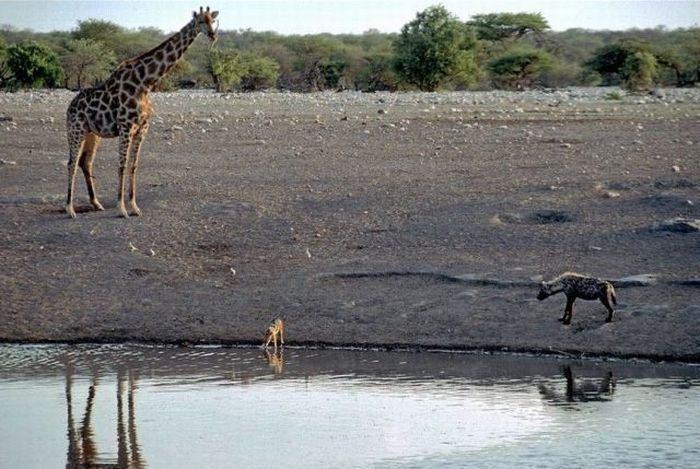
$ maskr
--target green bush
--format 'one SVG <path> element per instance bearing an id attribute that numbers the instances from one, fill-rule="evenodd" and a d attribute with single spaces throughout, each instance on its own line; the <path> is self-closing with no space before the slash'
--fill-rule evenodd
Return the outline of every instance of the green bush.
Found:
<path id="1" fill-rule="evenodd" d="M 549 88 L 560 88 L 568 86 L 589 86 L 598 84 L 600 78 L 598 74 L 592 73 L 578 64 L 564 61 L 558 58 L 553 58 L 550 67 L 542 70 L 535 79 L 542 86 Z"/>
<path id="2" fill-rule="evenodd" d="M 650 53 L 650 47 L 648 43 L 635 39 L 626 38 L 617 41 L 611 44 L 604 45 L 596 50 L 591 58 L 586 62 L 586 66 L 592 70 L 599 73 L 603 78 L 603 84 L 608 85 L 614 85 L 621 84 L 625 79 L 625 71 L 623 69 L 628 58 L 638 52 Z"/>
<path id="3" fill-rule="evenodd" d="M 279 66 L 277 62 L 270 58 L 249 54 L 244 57 L 244 64 L 245 70 L 241 78 L 241 88 L 245 91 L 254 91 L 267 89 L 273 87 L 276 83 L 279 76 Z"/>
<path id="4" fill-rule="evenodd" d="M 216 90 L 219 92 L 229 91 L 240 83 L 245 73 L 246 69 L 241 56 L 238 51 L 231 49 L 221 51 L 216 49 L 211 51 L 210 55 L 209 70 L 214 82 Z"/>
<path id="5" fill-rule="evenodd" d="M 11 81 L 13 86 L 25 88 L 55 87 L 59 85 L 62 76 L 62 72 L 57 55 L 46 46 L 31 41 L 18 44 L 13 44 L 7 48 L 7 55 L 6 64 L 12 76 Z"/>
<path id="6" fill-rule="evenodd" d="M 116 62 L 116 58 L 113 52 L 105 47 L 102 43 L 89 39 L 76 39 L 67 41 L 65 52 L 61 55 L 61 61 L 65 75 L 65 83 L 67 87 L 77 86 L 77 88 L 81 88 L 85 86 L 89 86 L 98 81 L 104 80 L 112 71 Z"/>
<path id="7" fill-rule="evenodd" d="M 366 92 L 389 91 L 394 91 L 398 89 L 399 85 L 399 81 L 392 65 L 392 56 L 387 53 L 379 53 L 381 54 L 372 55 L 366 58 L 366 63 L 359 72 L 355 81 L 355 87 L 360 90 Z"/>
<path id="8" fill-rule="evenodd" d="M 450 13 L 442 6 L 434 6 L 416 14 L 416 19 L 405 25 L 395 43 L 395 68 L 399 77 L 406 82 L 415 86 L 424 91 L 434 91 L 449 77 L 455 73 L 464 75 L 471 72 L 471 68 L 467 64 L 463 52 L 474 48 L 474 39 L 463 23 Z"/>
<path id="9" fill-rule="evenodd" d="M 10 81 L 12 76 L 11 72 L 6 62 L 6 44 L 4 39 L 0 36 L 0 89 L 4 89 L 9 86 Z"/>
<path id="10" fill-rule="evenodd" d="M 627 57 L 623 65 L 621 72 L 623 79 L 623 87 L 630 90 L 637 91 L 649 90 L 653 87 L 657 71 L 657 61 L 653 54 L 646 52 L 637 52 Z"/>
<path id="11" fill-rule="evenodd" d="M 488 65 L 488 68 L 492 75 L 493 82 L 497 87 L 509 89 L 521 89 L 532 85 L 535 79 L 539 73 L 550 69 L 552 65 L 552 58 L 550 54 L 542 50 L 527 48 L 516 48 L 508 51 L 490 61 Z"/>

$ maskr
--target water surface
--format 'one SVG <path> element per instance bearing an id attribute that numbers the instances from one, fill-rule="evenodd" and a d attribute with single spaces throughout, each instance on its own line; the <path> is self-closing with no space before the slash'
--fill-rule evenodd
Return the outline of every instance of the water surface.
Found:
<path id="1" fill-rule="evenodd" d="M 265 353 L 256 349 L 184 348 L 132 346 L 28 346 L 0 345 L 0 468 L 99 467 L 447 467 L 697 467 L 700 460 L 700 368 L 691 366 L 616 362 L 571 361 L 532 357 L 434 353 L 416 353 L 287 349 L 282 353 Z"/>

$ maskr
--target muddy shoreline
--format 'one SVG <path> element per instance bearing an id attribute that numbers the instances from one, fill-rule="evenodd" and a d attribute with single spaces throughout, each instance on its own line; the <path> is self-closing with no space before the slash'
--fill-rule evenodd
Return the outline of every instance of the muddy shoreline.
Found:
<path id="1" fill-rule="evenodd" d="M 116 217 L 116 141 L 104 141 L 95 161 L 96 188 L 106 211 L 94 213 L 87 202 L 82 174 L 76 180 L 78 218 L 70 221 L 63 212 L 67 160 L 63 117 L 72 92 L 0 94 L 0 308 L 0 341 L 16 343 L 136 342 L 174 344 L 257 345 L 268 322 L 278 315 L 286 319 L 290 343 L 299 345 L 522 352 L 700 362 L 700 305 L 698 292 L 700 235 L 692 225 L 700 216 L 700 90 L 664 90 L 663 97 L 624 96 L 622 100 L 605 99 L 610 90 L 594 88 L 516 93 L 407 93 L 366 95 L 355 93 L 221 95 L 201 92 L 155 94 L 156 114 L 142 154 L 138 187 L 142 216 L 126 220 Z M 613 280 L 648 273 L 643 286 L 621 287 L 616 321 L 605 325 L 603 307 L 597 302 L 578 301 L 571 327 L 559 324 L 565 300 L 557 295 L 541 303 L 535 299 L 537 282 L 570 269 Z"/>

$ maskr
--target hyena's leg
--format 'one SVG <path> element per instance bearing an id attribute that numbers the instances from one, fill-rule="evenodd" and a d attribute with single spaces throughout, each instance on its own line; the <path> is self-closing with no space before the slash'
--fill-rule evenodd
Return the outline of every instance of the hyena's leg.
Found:
<path id="1" fill-rule="evenodd" d="M 73 127 L 68 130 L 69 153 L 68 168 L 68 182 L 67 193 L 66 212 L 71 218 L 75 218 L 76 215 L 73 206 L 74 182 L 77 171 L 79 157 L 82 151 L 85 141 L 85 135 L 83 131 L 77 127 Z"/>
<path id="2" fill-rule="evenodd" d="M 134 128 L 131 126 L 125 126 L 120 129 L 119 140 L 119 156 L 120 154 L 119 171 L 118 198 L 118 210 L 121 216 L 126 218 L 129 216 L 125 207 L 124 196 L 126 169 L 128 162 L 131 145 L 134 133 Z"/>
<path id="3" fill-rule="evenodd" d="M 131 152 L 130 179 L 130 204 L 133 215 L 140 216 L 141 212 L 136 203 L 136 172 L 138 167 L 141 145 L 149 129 L 149 124 L 145 122 L 136 132 L 132 143 Z"/>
<path id="4" fill-rule="evenodd" d="M 95 154 L 102 138 L 93 133 L 87 135 L 80 157 L 79 163 L 84 175 L 91 203 L 96 210 L 105 210 L 97 199 L 92 171 L 92 167 Z"/>
<path id="5" fill-rule="evenodd" d="M 601 393 L 605 393 L 610 394 L 614 393 L 614 386 L 615 388 L 613 376 L 612 371 L 608 371 L 604 377 L 601 383 L 599 391 Z"/>
<path id="6" fill-rule="evenodd" d="M 614 312 L 614 310 L 611 305 L 610 302 L 607 292 L 600 298 L 602 304 L 605 306 L 608 311 L 608 315 L 606 319 L 606 322 L 611 322 L 613 318 Z"/>
<path id="7" fill-rule="evenodd" d="M 563 324 L 567 325 L 571 323 L 573 312 L 573 305 L 575 300 L 575 296 L 567 296 L 567 302 L 565 310 L 565 314 L 563 322 Z"/>

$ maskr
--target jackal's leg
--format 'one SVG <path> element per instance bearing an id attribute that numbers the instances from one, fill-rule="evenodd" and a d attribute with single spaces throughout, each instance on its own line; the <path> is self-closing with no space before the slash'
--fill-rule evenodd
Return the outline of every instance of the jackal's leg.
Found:
<path id="1" fill-rule="evenodd" d="M 611 322 L 613 318 L 614 312 L 614 310 L 611 305 L 608 296 L 606 295 L 607 296 L 602 296 L 600 299 L 602 304 L 605 306 L 608 311 L 608 315 L 606 319 L 606 322 Z"/>
<path id="2" fill-rule="evenodd" d="M 571 323 L 573 312 L 573 306 L 575 299 L 575 297 L 571 296 L 567 296 L 567 302 L 565 310 L 565 314 L 563 322 L 563 324 L 567 325 Z"/>
<path id="3" fill-rule="evenodd" d="M 130 149 L 134 132 L 134 127 L 125 126 L 120 129 L 119 142 L 119 151 L 120 159 L 119 166 L 118 201 L 117 207 L 120 215 L 126 218 L 129 216 L 126 210 L 124 199 L 125 179 L 126 175 L 125 173 L 129 158 Z"/>
<path id="4" fill-rule="evenodd" d="M 282 345 L 285 343 L 284 340 L 284 323 L 281 323 L 279 329 L 280 336 L 280 340 Z"/>
<path id="5" fill-rule="evenodd" d="M 85 135 L 79 128 L 72 128 L 68 130 L 69 156 L 68 165 L 68 182 L 67 193 L 66 212 L 71 218 L 75 218 L 76 215 L 73 206 L 74 186 L 74 182 L 77 171 L 78 160 L 83 148 L 85 141 Z"/>
<path id="6" fill-rule="evenodd" d="M 130 202 L 131 210 L 133 215 L 140 216 L 141 212 L 136 203 L 136 174 L 140 155 L 141 145 L 149 129 L 149 124 L 145 123 L 135 133 L 131 148 L 130 182 Z"/>
<path id="7" fill-rule="evenodd" d="M 91 203 L 96 210 L 105 210 L 97 199 L 92 171 L 92 167 L 95 154 L 100 143 L 101 138 L 95 134 L 91 133 L 86 136 L 84 145 L 80 155 L 79 163 L 84 175 Z"/>

